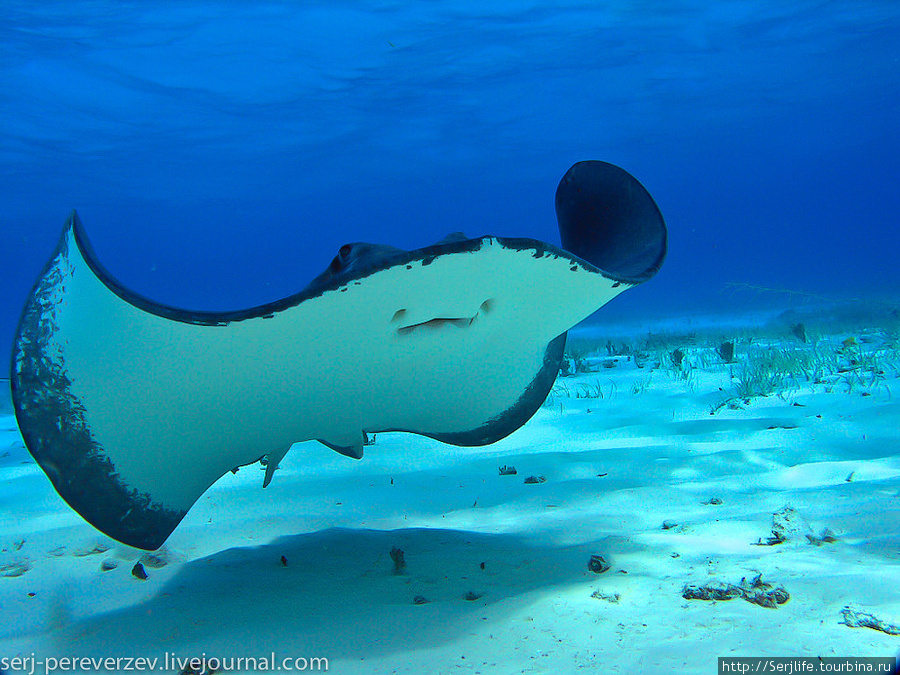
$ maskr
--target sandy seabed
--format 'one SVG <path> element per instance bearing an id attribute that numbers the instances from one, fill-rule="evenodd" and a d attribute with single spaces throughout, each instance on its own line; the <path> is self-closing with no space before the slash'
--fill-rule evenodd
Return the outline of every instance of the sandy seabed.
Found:
<path id="1" fill-rule="evenodd" d="M 346 459 L 313 442 L 295 445 L 265 492 L 258 465 L 227 475 L 202 497 L 163 548 L 150 558 L 99 533 L 68 508 L 26 452 L 9 409 L 0 420 L 0 656 L 161 658 L 220 657 L 325 658 L 334 673 L 439 673 L 716 672 L 718 656 L 894 656 L 900 648 L 900 573 L 900 362 L 896 340 L 883 330 L 847 331 L 810 339 L 733 335 L 734 356 L 723 358 L 723 337 L 676 334 L 605 340 L 594 330 L 570 334 L 571 377 L 561 377 L 544 406 L 524 428 L 490 447 L 462 449 L 410 434 L 380 433 L 362 461 Z M 767 607 L 738 597 L 727 600 L 684 599 L 686 589 L 738 589 L 743 586 L 785 592 Z M 852 627 L 847 616 L 874 616 L 883 628 Z M 140 560 L 147 579 L 135 578 L 132 567 Z M 402 549 L 405 566 L 399 569 L 391 550 Z M 592 555 L 606 563 L 590 569 Z"/>

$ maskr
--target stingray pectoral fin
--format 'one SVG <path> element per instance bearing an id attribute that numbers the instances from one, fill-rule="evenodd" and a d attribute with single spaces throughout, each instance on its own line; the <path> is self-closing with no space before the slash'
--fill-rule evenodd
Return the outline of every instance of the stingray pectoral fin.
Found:
<path id="1" fill-rule="evenodd" d="M 258 458 L 260 438 L 234 432 L 238 408 L 226 409 L 221 399 L 215 401 L 207 392 L 219 390 L 219 384 L 200 370 L 201 359 L 209 352 L 209 343 L 197 339 L 224 335 L 218 322 L 199 327 L 187 321 L 175 321 L 144 309 L 145 301 L 130 301 L 126 291 L 102 274 L 74 212 L 66 225 L 57 248 L 35 284 L 20 318 L 12 361 L 11 386 L 17 422 L 26 445 L 63 499 L 97 529 L 130 546 L 155 550 L 165 541 L 203 492 L 225 473 Z"/>
<path id="2" fill-rule="evenodd" d="M 599 268 L 608 277 L 631 285 L 649 280 L 660 268 L 667 253 L 667 231 L 661 212 L 650 194 L 636 178 L 620 167 L 601 161 L 591 160 L 575 163 L 561 179 L 554 197 L 562 248 Z"/>
<path id="3" fill-rule="evenodd" d="M 279 467 L 281 461 L 290 449 L 291 446 L 287 446 L 266 454 L 266 470 L 263 484 L 263 488 L 267 487 L 270 483 L 274 475 L 274 473 Z"/>

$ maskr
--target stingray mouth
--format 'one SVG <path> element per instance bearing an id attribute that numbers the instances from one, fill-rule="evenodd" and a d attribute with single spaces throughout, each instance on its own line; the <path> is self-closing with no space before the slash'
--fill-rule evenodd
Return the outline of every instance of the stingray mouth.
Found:
<path id="1" fill-rule="evenodd" d="M 442 329 L 447 326 L 453 326 L 459 329 L 466 328 L 473 323 L 476 317 L 474 316 L 467 318 L 447 318 L 441 317 L 418 323 L 399 327 L 396 332 L 400 335 L 407 335 L 415 331 L 434 330 Z"/>
<path id="2" fill-rule="evenodd" d="M 436 317 L 420 322 L 403 325 L 407 313 L 406 309 L 396 310 L 390 323 L 396 324 L 401 323 L 396 329 L 397 334 L 403 336 L 421 332 L 429 332 L 437 330 L 460 330 L 468 328 L 481 316 L 488 313 L 492 309 L 493 300 L 489 299 L 484 301 L 476 312 L 472 316 L 452 317 Z"/>

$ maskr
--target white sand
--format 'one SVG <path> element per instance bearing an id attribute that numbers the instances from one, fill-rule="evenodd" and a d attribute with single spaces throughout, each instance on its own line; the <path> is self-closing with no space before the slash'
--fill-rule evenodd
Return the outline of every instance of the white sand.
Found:
<path id="1" fill-rule="evenodd" d="M 715 672 L 717 656 L 892 656 L 900 649 L 900 636 L 841 624 L 841 608 L 850 604 L 900 624 L 900 380 L 892 370 L 874 387 L 801 387 L 710 415 L 731 385 L 726 365 L 708 362 L 686 378 L 621 358 L 615 368 L 559 380 L 571 396 L 558 390 L 527 426 L 492 447 L 458 448 L 408 434 L 381 434 L 358 463 L 311 442 L 295 446 L 265 492 L 258 466 L 225 477 L 199 501 L 160 553 L 169 563 L 137 581 L 130 570 L 141 554 L 98 533 L 63 503 L 21 444 L 12 415 L 0 416 L 0 568 L 21 576 L 0 576 L 0 656 L 208 656 L 326 657 L 335 673 L 440 673 Z M 758 576 L 789 591 L 790 601 L 772 610 L 737 599 L 716 602 L 682 599 L 684 584 L 735 583 Z M 817 535 L 828 527 L 839 540 L 814 546 L 802 536 L 774 546 L 752 545 L 772 535 L 772 513 L 789 504 Z M 613 567 L 601 575 L 587 570 L 591 554 L 603 555 Z M 394 575 L 391 548 L 403 549 L 408 567 Z M 599 385 L 603 398 L 575 398 Z M 516 476 L 498 476 L 500 465 L 516 466 Z M 593 592 L 619 596 L 618 603 L 592 597 Z M 116 570 L 100 571 L 104 559 L 119 562 Z M 547 477 L 542 484 L 524 484 L 529 475 Z M 99 544 L 111 550 L 79 557 Z M 473 602 L 463 598 L 469 590 L 482 596 Z M 431 602 L 416 606 L 416 594 Z"/>

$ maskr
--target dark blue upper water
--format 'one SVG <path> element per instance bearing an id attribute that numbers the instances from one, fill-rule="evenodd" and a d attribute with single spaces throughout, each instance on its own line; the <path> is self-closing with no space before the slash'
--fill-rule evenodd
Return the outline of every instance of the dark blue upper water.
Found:
<path id="1" fill-rule="evenodd" d="M 556 183 L 572 162 L 593 157 L 617 163 L 638 177 L 654 195 L 670 227 L 670 256 L 661 273 L 644 287 L 626 293 L 600 315 L 602 319 L 742 308 L 760 294 L 742 284 L 833 298 L 897 297 L 900 194 L 900 6 L 895 0 L 812 1 L 470 2 L 40 2 L 5 0 L 0 9 L 0 348 L 7 351 L 22 303 L 72 208 L 77 208 L 103 262 L 121 281 L 155 300 L 188 308 L 233 310 L 295 293 L 323 269 L 342 243 L 362 240 L 409 248 L 427 245 L 451 231 L 531 237 L 558 243 L 553 204 Z"/>

